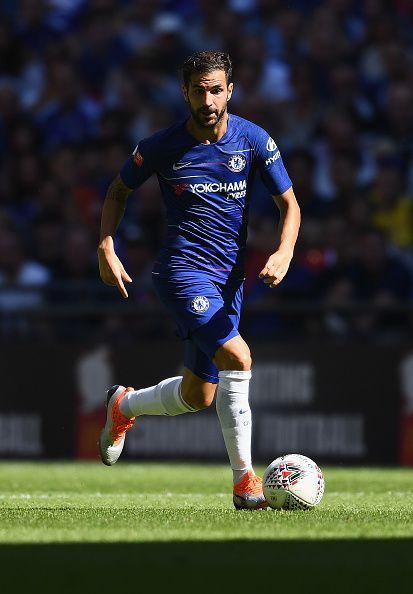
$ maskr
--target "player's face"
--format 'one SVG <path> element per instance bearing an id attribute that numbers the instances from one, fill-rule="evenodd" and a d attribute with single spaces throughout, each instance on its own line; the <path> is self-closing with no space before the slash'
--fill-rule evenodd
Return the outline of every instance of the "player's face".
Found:
<path id="1" fill-rule="evenodd" d="M 227 85 L 226 76 L 224 70 L 216 70 L 209 73 L 201 74 L 196 73 L 192 75 L 189 87 L 183 87 L 184 97 L 188 104 L 193 119 L 200 127 L 207 128 L 212 128 L 218 125 L 222 120 L 227 111 L 227 104 L 232 95 L 233 83 Z"/>

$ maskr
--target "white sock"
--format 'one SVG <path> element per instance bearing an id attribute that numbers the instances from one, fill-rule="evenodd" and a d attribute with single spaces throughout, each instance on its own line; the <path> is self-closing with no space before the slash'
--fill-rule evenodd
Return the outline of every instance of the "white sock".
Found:
<path id="1" fill-rule="evenodd" d="M 251 453 L 251 431 L 252 427 L 251 412 L 248 399 L 249 383 L 251 376 L 251 371 L 231 371 L 219 371 L 219 381 L 216 396 L 216 407 L 233 474 L 233 480 L 235 485 L 248 470 L 252 470 Z"/>
<path id="2" fill-rule="evenodd" d="M 187 404 L 183 399 L 181 393 L 181 388 L 182 376 L 178 376 L 172 378 L 164 379 L 156 385 L 151 387 L 128 392 L 126 396 L 122 401 L 120 405 L 120 409 L 123 414 L 128 417 L 147 415 L 163 415 L 174 416 L 190 412 L 196 412 L 196 410 Z"/>

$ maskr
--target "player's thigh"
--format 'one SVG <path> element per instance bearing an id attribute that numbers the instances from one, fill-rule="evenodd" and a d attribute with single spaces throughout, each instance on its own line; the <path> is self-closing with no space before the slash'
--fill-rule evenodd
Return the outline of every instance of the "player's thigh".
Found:
<path id="1" fill-rule="evenodd" d="M 216 366 L 220 371 L 227 370 L 233 370 L 248 371 L 251 369 L 252 361 L 249 346 L 241 336 L 238 334 L 232 337 L 219 347 L 216 352 L 213 361 Z"/>
<path id="2" fill-rule="evenodd" d="M 243 293 L 244 279 L 234 279 L 226 284 L 223 290 L 223 297 L 226 311 L 231 321 L 234 325 L 234 330 L 227 338 L 217 349 L 213 357 L 213 361 L 219 370 L 251 370 L 251 354 L 248 345 L 238 332 L 238 328 L 243 297 Z"/>
<path id="3" fill-rule="evenodd" d="M 207 277 L 193 273 L 186 272 L 177 276 L 165 277 L 154 277 L 153 281 L 154 287 L 159 297 L 175 320 L 177 327 L 177 335 L 183 340 L 189 339 L 193 333 L 212 319 L 220 315 L 219 311 L 224 308 L 223 298 L 214 282 Z"/>
<path id="4" fill-rule="evenodd" d="M 199 409 L 205 408 L 211 405 L 214 398 L 217 385 L 216 382 L 211 382 L 197 375 L 187 367 L 184 368 L 181 390 L 182 396 L 186 403 L 194 408 Z"/>
<path id="5" fill-rule="evenodd" d="M 160 298 L 173 316 L 176 322 L 178 336 L 192 346 L 185 348 L 185 358 L 184 365 L 197 375 L 208 381 L 218 380 L 218 371 L 212 361 L 219 347 L 238 334 L 237 328 L 242 297 L 242 280 L 234 282 L 229 281 L 224 285 L 216 283 L 207 277 L 186 272 L 177 277 L 154 277 L 154 286 Z M 211 373 L 215 377 L 211 380 Z"/>
<path id="6" fill-rule="evenodd" d="M 249 353 L 248 346 L 239 335 L 238 328 L 242 303 L 244 279 L 233 279 L 222 285 L 216 284 L 217 294 L 214 305 L 214 314 L 208 321 L 191 333 L 191 339 L 201 351 L 205 353 L 215 365 L 216 378 L 218 378 L 218 369 L 216 365 L 218 360 L 220 364 L 219 369 L 245 369 Z M 232 367 L 228 367 L 227 362 L 236 360 L 237 364 Z M 217 362 L 215 359 L 218 353 Z"/>
<path id="7" fill-rule="evenodd" d="M 244 278 L 236 279 L 228 281 L 222 289 L 222 296 L 226 312 L 236 328 L 238 328 L 239 324 L 241 309 L 243 300 L 244 286 Z"/>

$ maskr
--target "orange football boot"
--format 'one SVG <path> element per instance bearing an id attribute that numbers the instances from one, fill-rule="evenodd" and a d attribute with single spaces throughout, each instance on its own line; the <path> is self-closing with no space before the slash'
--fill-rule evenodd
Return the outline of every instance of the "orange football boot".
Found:
<path id="1" fill-rule="evenodd" d="M 124 446 L 126 432 L 134 425 L 135 417 L 128 418 L 120 411 L 119 404 L 128 392 L 134 390 L 134 388 L 115 385 L 107 391 L 107 414 L 106 423 L 101 433 L 98 444 L 102 461 L 105 465 L 111 466 L 115 464 L 119 458 Z"/>
<path id="2" fill-rule="evenodd" d="M 265 499 L 262 487 L 262 479 L 251 470 L 250 469 L 234 487 L 233 492 L 233 502 L 236 509 L 247 509 L 251 510 L 264 509 L 268 507 L 268 504 Z"/>

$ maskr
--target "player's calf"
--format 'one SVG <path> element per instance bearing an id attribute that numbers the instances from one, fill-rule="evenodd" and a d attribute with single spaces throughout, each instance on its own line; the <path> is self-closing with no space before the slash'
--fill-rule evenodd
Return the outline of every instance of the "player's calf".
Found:
<path id="1" fill-rule="evenodd" d="M 185 368 L 183 378 L 181 389 L 182 397 L 185 402 L 195 410 L 201 410 L 210 406 L 214 400 L 217 384 L 215 383 L 209 382 L 196 375 L 187 368 Z"/>

